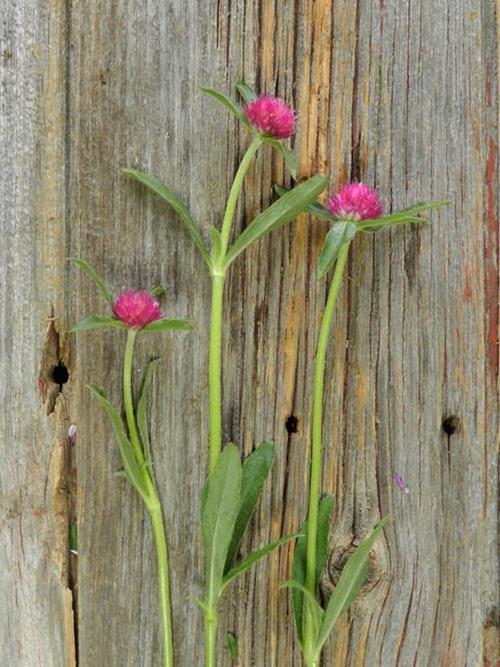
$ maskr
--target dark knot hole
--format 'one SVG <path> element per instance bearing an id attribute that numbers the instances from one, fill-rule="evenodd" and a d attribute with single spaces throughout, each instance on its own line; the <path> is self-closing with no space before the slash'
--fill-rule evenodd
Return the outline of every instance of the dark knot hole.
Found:
<path id="1" fill-rule="evenodd" d="M 452 415 L 444 418 L 442 423 L 442 427 L 444 431 L 447 435 L 452 435 L 457 432 L 460 428 L 461 424 L 459 417 Z"/>
<path id="2" fill-rule="evenodd" d="M 63 362 L 59 360 L 59 362 L 53 369 L 52 374 L 52 378 L 53 382 L 59 385 L 62 385 L 68 382 L 69 378 L 69 374 L 68 370 Z"/>
<path id="3" fill-rule="evenodd" d="M 287 418 L 285 425 L 286 429 L 289 434 L 293 434 L 298 432 L 299 420 L 296 416 L 292 415 Z"/>

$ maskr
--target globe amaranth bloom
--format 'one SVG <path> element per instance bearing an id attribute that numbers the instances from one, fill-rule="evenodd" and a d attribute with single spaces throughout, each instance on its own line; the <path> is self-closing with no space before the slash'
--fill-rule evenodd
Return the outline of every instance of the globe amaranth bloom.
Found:
<path id="1" fill-rule="evenodd" d="M 130 290 L 119 295 L 114 304 L 113 311 L 116 317 L 130 328 L 135 329 L 141 329 L 151 322 L 162 319 L 164 315 L 161 311 L 159 302 L 146 291 Z"/>
<path id="2" fill-rule="evenodd" d="M 378 191 L 370 187 L 363 183 L 354 182 L 344 186 L 336 193 L 329 198 L 327 206 L 331 213 L 339 218 L 349 218 L 357 220 L 371 219 L 376 218 L 381 216 L 383 212 L 383 205 Z"/>
<path id="3" fill-rule="evenodd" d="M 265 95 L 261 96 L 247 104 L 244 108 L 245 113 L 252 126 L 262 133 L 278 139 L 283 139 L 288 138 L 295 133 L 295 115 L 293 109 L 282 100 L 278 98 L 269 97 Z"/>

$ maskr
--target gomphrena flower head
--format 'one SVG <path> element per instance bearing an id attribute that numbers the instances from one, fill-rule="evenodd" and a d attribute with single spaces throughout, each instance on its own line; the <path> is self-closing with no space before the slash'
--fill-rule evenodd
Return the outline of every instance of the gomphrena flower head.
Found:
<path id="1" fill-rule="evenodd" d="M 370 187 L 363 183 L 354 182 L 344 186 L 336 193 L 329 198 L 327 205 L 332 214 L 339 218 L 349 218 L 357 220 L 371 219 L 376 218 L 381 216 L 383 212 L 383 205 L 378 191 Z"/>
<path id="2" fill-rule="evenodd" d="M 245 113 L 252 126 L 262 133 L 278 139 L 284 139 L 292 136 L 295 132 L 295 115 L 293 109 L 282 100 L 278 98 L 269 97 L 265 95 L 261 96 L 247 104 L 244 108 Z"/>
<path id="3" fill-rule="evenodd" d="M 159 302 L 146 291 L 130 290 L 119 295 L 113 307 L 113 311 L 116 317 L 130 328 L 136 329 L 140 329 L 152 322 L 163 318 Z"/>

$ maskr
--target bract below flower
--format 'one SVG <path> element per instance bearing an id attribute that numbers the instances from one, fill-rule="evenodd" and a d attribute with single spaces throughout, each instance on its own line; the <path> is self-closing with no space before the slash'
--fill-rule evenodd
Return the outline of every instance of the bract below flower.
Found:
<path id="1" fill-rule="evenodd" d="M 344 186 L 336 193 L 331 196 L 327 205 L 332 214 L 339 218 L 349 218 L 357 220 L 372 219 L 380 217 L 383 212 L 383 206 L 378 191 L 363 183 L 354 182 Z"/>
<path id="2" fill-rule="evenodd" d="M 247 104 L 244 108 L 245 113 L 252 126 L 262 133 L 278 139 L 283 139 L 288 138 L 295 133 L 295 115 L 293 109 L 281 99 L 277 98 L 272 98 L 262 94 L 261 96 Z"/>
<path id="3" fill-rule="evenodd" d="M 151 322 L 162 319 L 164 315 L 161 311 L 159 301 L 145 291 L 130 290 L 119 295 L 113 307 L 113 311 L 116 317 L 130 328 L 135 329 L 141 329 Z"/>

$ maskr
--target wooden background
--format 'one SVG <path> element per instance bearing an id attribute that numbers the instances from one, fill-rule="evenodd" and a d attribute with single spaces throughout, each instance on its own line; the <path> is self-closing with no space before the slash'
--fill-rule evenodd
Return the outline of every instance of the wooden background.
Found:
<path id="1" fill-rule="evenodd" d="M 202 665 L 202 615 L 187 595 L 200 594 L 199 495 L 207 464 L 207 337 L 210 279 L 178 220 L 167 207 L 121 174 L 126 165 L 153 172 L 182 194 L 204 229 L 220 221 L 228 186 L 248 138 L 230 115 L 198 90 L 203 83 L 230 93 L 242 75 L 259 90 L 284 97 L 298 109 L 297 147 L 301 178 L 325 170 L 333 186 L 356 177 L 381 188 L 389 211 L 425 198 L 450 198 L 450 208 L 432 214 L 432 225 L 359 237 L 353 247 L 337 313 L 327 369 L 324 490 L 337 496 L 325 593 L 335 581 L 346 553 L 383 514 L 395 518 L 373 552 L 369 584 L 325 651 L 323 666 L 492 667 L 499 658 L 494 645 L 498 637 L 496 542 L 496 455 L 498 440 L 498 4 L 493 0 L 347 0 L 259 1 L 230 0 L 0 1 L 1 216 L 0 273 L 1 356 L 0 664 L 10 667 L 135 667 L 161 664 L 152 536 L 137 496 L 114 474 L 121 464 L 109 426 L 84 385 L 101 383 L 118 402 L 123 338 L 119 332 L 66 335 L 75 319 L 106 308 L 91 284 L 66 258 L 83 257 L 104 274 L 114 290 L 165 285 L 167 314 L 193 320 L 196 333 L 151 337 L 138 344 L 139 367 L 156 354 L 163 358 L 152 395 L 154 456 L 170 536 L 178 665 Z M 247 453 L 265 437 L 276 441 L 279 456 L 245 549 L 295 529 L 305 514 L 313 355 L 327 284 L 314 279 L 314 267 L 327 227 L 322 221 L 303 219 L 261 241 L 235 263 L 226 292 L 224 435 Z M 238 637 L 242 667 L 299 667 L 289 594 L 277 587 L 290 573 L 292 546 L 269 558 L 233 587 L 223 606 L 219 665 L 230 665 L 223 638 L 228 629 Z M 237 229 L 270 201 L 272 182 L 285 182 L 282 160 L 265 147 L 247 181 Z M 78 556 L 69 556 L 68 529 L 76 520 L 79 534 Z M 59 386 L 52 377 L 59 361 L 69 369 L 69 382 Z M 401 493 L 392 480 L 396 471 L 407 479 L 410 494 Z M 447 436 L 441 422 L 457 417 L 458 431 Z M 285 424 L 290 415 L 298 417 L 298 433 L 288 434 Z M 69 424 L 77 425 L 76 445 L 67 444 Z"/>

